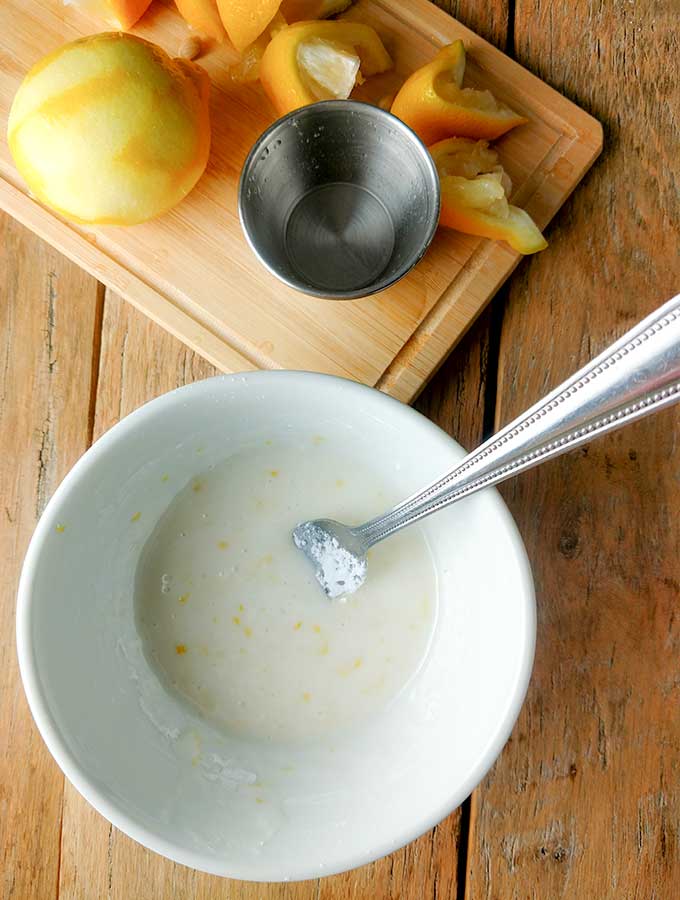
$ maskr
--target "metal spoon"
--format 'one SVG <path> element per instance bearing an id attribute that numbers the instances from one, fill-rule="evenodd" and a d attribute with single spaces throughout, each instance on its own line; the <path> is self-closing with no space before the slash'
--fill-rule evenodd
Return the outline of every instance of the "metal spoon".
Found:
<path id="1" fill-rule="evenodd" d="M 672 404 L 680 400 L 680 294 L 637 325 L 573 376 L 463 459 L 455 469 L 377 518 L 358 526 L 348 526 L 328 518 L 300 523 L 293 532 L 294 542 L 314 564 L 317 578 L 327 595 L 333 598 L 353 593 L 364 583 L 367 573 L 366 551 L 372 546 L 405 527 L 485 487 L 496 484 L 605 433 Z"/>

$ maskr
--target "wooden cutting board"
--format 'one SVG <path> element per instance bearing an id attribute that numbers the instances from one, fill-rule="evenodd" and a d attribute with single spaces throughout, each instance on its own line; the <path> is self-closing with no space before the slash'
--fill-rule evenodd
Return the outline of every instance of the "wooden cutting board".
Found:
<path id="1" fill-rule="evenodd" d="M 0 141 L 0 206 L 225 372 L 267 367 L 305 369 L 341 375 L 373 385 L 408 403 L 414 398 L 521 258 L 509 246 L 440 229 L 427 255 L 404 280 L 381 294 L 370 298 L 341 302 L 309 298 L 282 285 L 261 267 L 244 241 L 237 214 L 237 185 L 241 166 L 252 143 L 275 117 L 259 85 L 234 86 L 226 71 L 236 56 L 226 47 L 213 47 L 199 60 L 212 77 L 213 148 L 207 171 L 193 192 L 172 212 L 155 221 L 132 227 L 87 227 L 71 224 L 35 202 L 15 169 L 5 140 Z M 395 60 L 394 71 L 370 80 L 355 95 L 373 101 L 394 90 L 412 70 L 432 58 L 439 47 L 462 37 L 469 51 L 465 85 L 489 88 L 496 97 L 529 118 L 529 124 L 514 130 L 497 144 L 502 162 L 514 182 L 513 202 L 527 209 L 541 227 L 545 227 L 600 152 L 603 137 L 600 123 L 426 0 L 361 0 L 344 15 L 374 25 Z M 2 0 L 0 7 L 0 128 L 4 137 L 11 100 L 25 72 L 46 53 L 79 36 L 103 30 L 101 22 L 57 0 Z M 173 5 L 155 1 L 134 32 L 175 53 L 188 31 Z"/>

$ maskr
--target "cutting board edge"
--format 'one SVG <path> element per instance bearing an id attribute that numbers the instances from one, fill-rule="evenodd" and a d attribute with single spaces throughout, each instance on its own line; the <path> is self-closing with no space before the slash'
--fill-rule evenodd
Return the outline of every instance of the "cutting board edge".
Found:
<path id="1" fill-rule="evenodd" d="M 522 256 L 500 242 L 484 241 L 483 246 L 489 248 L 471 275 L 469 263 L 445 290 L 432 309 L 419 325 L 376 383 L 377 388 L 406 403 L 412 404 L 455 348 L 457 344 L 522 260 Z M 558 203 L 553 207 L 545 224 L 550 222 L 566 202 L 603 151 L 603 131 L 600 121 L 588 116 L 598 127 L 591 130 L 595 138 L 592 142 L 574 138 L 568 149 L 560 158 L 574 164 L 568 183 Z M 489 293 L 478 303 L 472 295 L 465 297 L 467 281 L 474 277 L 483 277 L 485 269 L 494 277 L 489 279 Z M 533 194 L 538 193 L 551 172 L 544 170 L 543 177 L 537 181 Z M 462 305 L 466 311 L 461 315 Z"/>
<path id="2" fill-rule="evenodd" d="M 438 7 L 430 0 L 410 0 L 409 6 L 394 7 L 393 0 L 372 0 L 375 4 L 403 21 L 422 26 L 423 18 L 427 17 L 431 22 L 437 22 L 440 28 L 440 35 L 429 34 L 433 41 L 441 40 L 442 45 L 454 37 L 462 36 L 468 50 L 481 51 L 483 56 L 497 60 L 497 64 L 484 67 L 496 71 L 500 69 L 529 83 L 533 88 L 531 95 L 533 103 L 537 103 L 545 112 L 544 120 L 550 120 L 555 124 L 559 121 L 574 135 L 578 134 L 590 142 L 589 132 L 596 132 L 592 145 L 602 142 L 602 124 L 587 111 L 493 44 Z"/>

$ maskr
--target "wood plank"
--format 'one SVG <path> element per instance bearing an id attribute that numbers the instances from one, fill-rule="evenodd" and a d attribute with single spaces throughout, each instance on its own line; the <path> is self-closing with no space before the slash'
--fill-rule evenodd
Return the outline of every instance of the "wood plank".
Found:
<path id="1" fill-rule="evenodd" d="M 385 293 L 353 303 L 324 303 L 288 290 L 265 272 L 247 246 L 238 221 L 236 205 L 237 177 L 248 149 L 273 116 L 257 84 L 235 90 L 227 76 L 230 54 L 224 47 L 201 58 L 213 81 L 213 149 L 208 170 L 188 199 L 157 221 L 131 228 L 88 228 L 67 224 L 29 198 L 4 145 L 0 145 L 0 204 L 223 370 L 288 367 L 333 372 L 372 384 L 410 402 L 515 266 L 519 257 L 505 245 L 441 230 L 417 270 Z M 466 74 L 467 84 L 487 87 L 531 120 L 499 143 L 502 160 L 515 184 L 515 200 L 545 226 L 600 150 L 599 124 L 470 31 L 425 0 L 360 0 L 347 14 L 375 25 L 388 43 L 395 60 L 394 72 L 368 81 L 359 93 L 365 99 L 377 99 L 435 53 L 441 45 L 463 37 L 471 51 Z M 0 71 L 0 130 L 23 72 L 46 51 L 77 35 L 97 29 L 97 20 L 57 0 L 8 0 L 0 9 L 0 48 L 5 63 Z M 187 31 L 171 5 L 154 4 L 136 31 L 174 51 Z M 497 38 L 508 11 L 491 14 L 485 33 Z M 469 0 L 454 5 L 463 13 L 474 8 Z M 476 25 L 485 19 L 478 10 L 471 17 Z M 491 10 L 507 10 L 507 5 L 484 5 Z"/>
<path id="2" fill-rule="evenodd" d="M 297 885 L 265 886 L 236 882 L 203 874 L 173 863 L 143 848 L 116 829 L 90 807 L 67 782 L 65 789 L 59 899 L 64 900 L 84 900 L 93 897 L 108 897 L 112 900 L 156 900 L 160 897 L 190 897 L 196 900 L 223 898 L 249 900 L 269 896 L 282 900 L 311 900 L 317 896 L 316 881 Z M 181 385 L 216 374 L 216 370 L 196 354 L 113 294 L 108 291 L 104 311 L 98 386 L 93 437 L 98 437 L 124 416 L 152 398 Z"/>
<path id="3" fill-rule="evenodd" d="M 527 702 L 508 747 L 474 798 L 467 898 L 669 898 L 676 896 L 680 877 L 680 855 L 678 846 L 680 750 L 678 654 L 680 649 L 677 510 L 680 505 L 679 411 L 673 408 L 519 477 L 503 490 L 527 544 L 536 577 L 539 622 L 536 664 Z M 509 420 L 677 290 L 680 278 L 677 235 L 680 207 L 676 181 L 678 52 L 677 3 L 633 4 L 517 0 L 514 34 L 517 58 L 606 122 L 605 154 L 551 229 L 551 249 L 528 265 L 512 284 L 502 334 L 497 425 Z"/>
<path id="4" fill-rule="evenodd" d="M 87 900 L 92 897 L 109 897 L 113 900 L 155 900 L 159 897 L 226 898 L 244 900 L 332 900 L 351 896 L 393 900 L 416 888 L 420 897 L 434 896 L 435 888 L 441 897 L 455 897 L 460 821 L 458 812 L 417 841 L 397 853 L 354 872 L 317 881 L 294 884 L 258 885 L 231 881 L 199 873 L 173 863 L 141 847 L 114 828 L 95 811 L 66 782 L 64 798 L 59 900 Z M 109 291 L 105 302 L 94 429 L 95 438 L 144 402 L 172 388 L 215 373 L 207 363 Z M 479 395 L 479 385 L 468 391 L 473 379 L 460 377 L 456 397 Z M 478 341 L 469 340 L 472 372 L 483 371 L 476 356 Z M 447 392 L 447 383 L 441 380 L 433 395 L 433 411 Z M 448 421 L 450 407 L 444 402 L 442 422 Z M 461 366 L 468 358 L 467 352 L 457 357 Z M 469 408 L 466 400 L 460 408 Z"/>
<path id="5" fill-rule="evenodd" d="M 15 597 L 21 564 L 32 531 L 45 503 L 67 471 L 87 447 L 93 333 L 96 321 L 97 285 L 94 280 L 4 214 L 0 213 L 0 446 L 3 464 L 0 468 L 0 554 L 3 576 L 0 598 L 0 852 L 0 898 L 54 898 L 58 878 L 63 776 L 50 756 L 32 720 L 20 682 L 15 649 Z"/>
<path id="6" fill-rule="evenodd" d="M 67 784 L 66 789 L 61 871 L 61 895 L 66 897 L 121 896 L 150 897 L 165 896 L 164 887 L 173 892 L 181 887 L 192 897 L 263 897 L 261 886 L 237 884 L 209 878 L 169 864 L 115 832 Z M 164 378 L 163 369 L 182 373 L 175 380 L 180 383 L 210 374 L 210 368 L 174 342 L 159 340 L 158 328 L 138 324 L 129 356 L 125 351 L 129 338 L 127 324 L 117 320 L 113 308 L 116 299 L 110 297 L 105 334 L 117 331 L 117 340 L 104 341 L 102 368 L 108 375 L 101 380 L 96 433 L 106 430 L 124 412 L 173 385 Z M 359 883 L 374 897 L 402 897 L 402 888 L 422 883 L 424 896 L 432 895 L 436 883 L 439 896 L 453 896 L 455 892 L 455 841 L 457 837 L 455 815 L 402 854 L 353 875 L 324 880 L 322 884 L 328 896 L 346 897 L 345 888 L 352 891 L 352 896 L 368 896 L 363 890 L 357 893 Z M 304 886 L 281 886 L 267 888 L 267 896 L 286 898 L 301 896 L 299 889 L 305 888 L 304 896 L 311 896 Z M 432 397 L 445 399 L 448 380 L 442 372 Z M 167 871 L 164 879 L 148 878 L 160 861 Z M 54 835 L 58 833 L 58 818 L 47 815 L 46 820 Z M 17 896 L 23 896 L 22 882 L 11 869 Z M 470 382 L 470 377 L 456 388 L 456 396 L 461 398 Z M 444 404 L 446 411 L 440 421 L 445 428 L 448 421 L 448 406 Z M 46 842 L 42 839 L 41 848 L 44 863 Z M 131 359 L 134 375 L 125 369 Z M 76 829 L 71 827 L 74 816 L 78 819 Z M 138 377 L 137 367 L 141 367 L 144 377 Z M 31 896 L 44 896 L 37 889 Z M 480 371 L 475 361 L 472 372 Z M 153 355 L 154 348 L 161 350 L 158 356 Z M 456 358 L 465 359 L 467 355 L 463 352 Z M 478 395 L 476 388 L 467 395 Z"/>
<path id="7" fill-rule="evenodd" d="M 171 890 L 177 895 L 204 898 L 230 897 L 246 900 L 296 900 L 308 897 L 343 900 L 349 897 L 396 898 L 408 895 L 426 897 L 454 898 L 457 894 L 458 849 L 461 841 L 459 810 L 408 849 L 355 872 L 303 885 L 251 885 L 224 881 L 189 871 L 149 853 L 112 828 L 67 785 L 63 852 L 61 898 L 86 898 L 97 896 L 156 898 Z M 102 372 L 97 409 L 97 432 L 112 426 L 123 411 L 127 411 L 161 391 L 208 373 L 193 371 L 197 358 L 126 310 L 114 296 L 108 294 Z M 488 355 L 488 315 L 484 313 L 418 403 L 418 408 L 464 443 L 471 445 L 480 441 Z M 162 361 L 163 382 L 159 380 L 159 363 L 145 364 L 149 357 Z M 505 33 L 497 35 L 500 44 L 505 38 Z M 132 365 L 125 361 L 134 358 Z"/>
<path id="8" fill-rule="evenodd" d="M 493 334 L 493 320 L 499 316 L 507 297 L 507 290 L 503 288 L 470 328 L 416 401 L 415 408 L 441 427 L 468 449 L 476 447 L 484 438 L 486 398 L 495 396 L 495 369 L 497 350 Z M 435 887 L 429 892 L 424 891 L 417 896 L 450 899 L 462 896 L 465 886 L 466 859 L 469 837 L 469 800 L 436 827 L 435 833 L 449 834 L 455 841 L 448 866 L 455 866 L 455 878 L 445 882 L 438 873 L 435 877 Z M 505 48 L 508 34 L 509 6 L 507 2 L 488 3 L 483 6 L 472 0 L 437 0 L 439 6 L 501 49 Z M 406 889 L 403 896 L 416 896 L 415 892 Z M 447 858 L 440 855 L 438 861 L 440 867 Z"/>
<path id="9" fill-rule="evenodd" d="M 59 896 L 60 900 L 102 897 L 143 900 L 175 895 L 180 882 L 183 889 L 177 896 L 196 896 L 196 873 L 162 859 L 121 834 L 93 809 L 70 785 L 65 783 Z M 123 417 L 146 401 L 179 385 L 216 373 L 210 365 L 112 293 L 108 291 L 103 314 L 98 385 L 95 407 L 93 438 L 97 438 Z M 209 879 L 215 888 L 210 896 L 230 896 L 216 892 L 221 879 Z"/>
<path id="10" fill-rule="evenodd" d="M 507 46 L 508 33 L 510 17 L 510 3 L 506 0 L 495 0 L 482 4 L 475 0 L 434 0 L 435 4 L 459 21 L 468 28 L 500 49 L 505 50 Z"/>

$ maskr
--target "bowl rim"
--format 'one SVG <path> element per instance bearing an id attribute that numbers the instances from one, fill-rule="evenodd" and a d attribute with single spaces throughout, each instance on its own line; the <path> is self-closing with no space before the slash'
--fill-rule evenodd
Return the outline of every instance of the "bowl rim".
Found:
<path id="1" fill-rule="evenodd" d="M 84 474 L 98 464 L 127 433 L 135 430 L 149 415 L 198 393 L 214 391 L 216 384 L 229 385 L 244 378 L 251 382 L 289 381 L 293 384 L 304 382 L 324 389 L 324 385 L 340 387 L 364 396 L 378 394 L 393 416 L 405 418 L 436 440 L 459 446 L 448 434 L 415 409 L 368 386 L 335 376 L 303 371 L 278 370 L 217 375 L 167 392 L 143 405 L 122 419 L 100 437 L 73 466 L 51 497 L 37 524 L 26 553 L 19 581 L 16 614 L 16 634 L 19 669 L 27 700 L 35 723 L 48 749 L 63 773 L 86 801 L 119 830 L 145 847 L 175 862 L 209 874 L 254 882 L 301 881 L 344 872 L 372 862 L 401 848 L 434 827 L 456 809 L 480 782 L 496 760 L 512 731 L 525 698 L 533 665 L 536 631 L 535 591 L 529 561 L 514 519 L 495 488 L 485 488 L 508 532 L 521 577 L 525 623 L 521 660 L 510 698 L 493 734 L 478 761 L 458 788 L 425 815 L 401 824 L 393 834 L 359 854 L 342 855 L 322 869 L 314 862 L 278 873 L 279 877 L 262 876 L 256 865 L 229 862 L 224 865 L 216 864 L 214 859 L 159 836 L 110 799 L 84 771 L 53 718 L 39 672 L 32 636 L 32 592 L 43 545 L 57 523 L 59 506 Z"/>
<path id="2" fill-rule="evenodd" d="M 342 300 L 352 300 L 371 296 L 387 289 L 400 280 L 418 264 L 427 251 L 438 228 L 441 203 L 441 192 L 439 176 L 434 162 L 425 144 L 412 128 L 389 111 L 368 102 L 348 99 L 319 101 L 296 109 L 275 120 L 257 139 L 251 148 L 242 166 L 237 192 L 239 220 L 247 243 L 257 259 L 270 274 L 289 287 L 303 294 L 323 299 Z M 379 278 L 373 285 L 353 290 L 342 290 L 318 289 L 298 279 L 290 278 L 280 272 L 262 255 L 247 223 L 246 206 L 246 181 L 254 160 L 261 152 L 262 146 L 290 121 L 329 111 L 334 112 L 366 114 L 366 110 L 370 110 L 370 114 L 384 119 L 400 130 L 405 139 L 416 145 L 429 172 L 434 201 L 422 242 L 417 254 L 411 257 L 389 278 Z"/>

